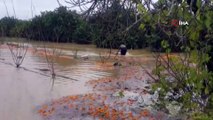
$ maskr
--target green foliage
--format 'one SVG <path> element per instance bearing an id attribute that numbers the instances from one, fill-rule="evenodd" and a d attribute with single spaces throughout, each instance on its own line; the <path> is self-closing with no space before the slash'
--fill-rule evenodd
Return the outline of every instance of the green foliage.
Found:
<path id="1" fill-rule="evenodd" d="M 90 33 L 91 29 L 90 27 L 86 22 L 82 21 L 81 21 L 73 34 L 73 35 L 72 39 L 73 37 L 73 42 L 81 44 L 88 44 L 92 42 L 91 37 L 91 31 Z"/>
<path id="2" fill-rule="evenodd" d="M 1 19 L 0 22 L 0 36 L 7 36 L 11 37 L 12 35 L 11 31 L 15 26 L 18 20 L 12 17 L 5 17 Z"/>
<path id="3" fill-rule="evenodd" d="M 143 36 L 143 31 L 139 30 L 139 24 L 136 25 L 127 30 L 128 27 L 134 23 L 135 17 L 134 9 L 128 8 L 123 7 L 121 2 L 117 1 L 113 1 L 111 6 L 109 7 L 105 10 L 101 12 L 98 12 L 97 14 L 90 17 L 89 22 L 93 31 L 92 34 L 92 38 L 94 42 L 97 46 L 98 47 L 118 48 L 122 43 L 127 45 L 126 46 L 129 48 L 140 48 L 144 47 L 146 42 L 144 42 L 145 40 Z"/>
<path id="4" fill-rule="evenodd" d="M 203 113 L 195 113 L 192 115 L 192 119 L 195 120 L 213 120 L 213 116 L 211 115 L 210 115 Z"/>
<path id="5" fill-rule="evenodd" d="M 118 48 L 119 45 L 123 43 L 129 48 L 139 48 L 150 47 L 154 51 L 179 52 L 184 51 L 186 48 L 180 40 L 179 36 L 175 33 L 184 33 L 186 38 L 192 39 L 186 44 L 190 43 L 190 48 L 197 48 L 196 43 L 204 39 L 212 40 L 212 32 L 210 33 L 213 29 L 212 18 L 213 14 L 211 5 L 201 5 L 201 0 L 197 0 L 196 5 L 198 9 L 195 15 L 189 10 L 189 6 L 186 1 L 182 2 L 179 0 L 174 2 L 174 6 L 172 5 L 172 1 L 160 0 L 154 4 L 153 8 L 150 11 L 145 4 L 140 4 L 140 1 L 134 0 L 133 2 L 138 4 L 135 6 L 127 7 L 128 5 L 124 7 L 122 1 L 116 0 L 111 2 L 108 6 L 90 15 L 85 19 L 74 11 L 69 10 L 65 7 L 60 7 L 52 11 L 46 11 L 28 21 L 19 20 L 12 17 L 5 17 L 0 20 L 0 36 L 13 37 L 22 37 L 36 40 L 40 40 L 56 42 L 72 42 L 84 44 L 94 43 L 97 47 L 114 48 Z M 189 22 L 190 26 L 183 26 L 175 27 L 171 25 L 171 19 L 178 19 Z M 170 48 L 165 49 L 162 45 L 162 40 L 167 42 Z M 141 15 L 140 17 L 136 12 L 136 8 Z"/>
<path id="6" fill-rule="evenodd" d="M 27 31 L 29 27 L 30 23 L 31 22 L 19 20 L 15 25 L 10 31 L 12 36 L 23 37 L 27 37 Z"/>
<path id="7" fill-rule="evenodd" d="M 70 11 L 65 7 L 60 7 L 55 10 L 56 11 L 43 12 L 41 15 L 34 18 L 33 17 L 30 27 L 30 31 L 31 29 L 33 33 L 39 32 L 40 35 L 34 34 L 32 35 L 32 39 L 36 39 L 38 40 L 40 39 L 52 41 L 67 42 L 71 42 L 72 38 L 72 36 L 78 25 L 79 18 L 75 11 Z"/>
<path id="8" fill-rule="evenodd" d="M 200 53 L 197 51 L 192 51 L 189 53 L 187 53 L 191 56 L 183 62 L 183 59 L 179 58 L 170 58 L 166 59 L 166 62 L 156 68 L 153 72 L 155 75 L 159 77 L 159 82 L 158 82 L 154 85 L 153 86 L 154 89 L 161 88 L 160 91 L 160 99 L 162 103 L 166 105 L 165 102 L 175 101 L 182 104 L 182 111 L 189 112 L 195 112 L 200 110 L 201 111 L 205 110 L 208 104 L 212 104 L 210 100 L 209 99 L 213 94 L 212 88 L 213 78 L 212 73 L 209 72 L 205 69 L 203 67 L 201 63 L 203 63 L 209 58 L 206 58 L 207 56 L 200 57 L 198 53 Z M 172 95 L 168 97 L 168 93 L 172 93 Z M 162 65 L 165 64 L 167 65 Z M 168 65 L 169 67 L 166 66 Z"/>
<path id="9" fill-rule="evenodd" d="M 1 36 L 12 37 L 22 37 L 37 40 L 42 40 L 56 42 L 68 42 L 85 43 L 89 43 L 81 40 L 86 39 L 90 44 L 91 39 L 89 39 L 89 28 L 86 22 L 81 19 L 80 15 L 78 15 L 75 11 L 71 11 L 69 10 L 65 7 L 60 7 L 52 11 L 50 11 L 42 12 L 41 15 L 36 16 L 31 20 L 26 21 L 20 20 L 11 17 L 6 17 L 1 19 L 0 22 L 0 28 Z M 79 41 L 75 41 L 78 39 L 73 40 L 73 38 L 76 38 L 77 36 Z"/>
<path id="10" fill-rule="evenodd" d="M 140 4 L 138 8 L 145 20 L 144 20 L 141 28 L 144 29 L 143 24 L 149 27 L 145 27 L 148 32 L 146 34 L 147 39 L 150 39 L 151 46 L 160 50 L 167 51 L 166 52 L 163 58 L 160 54 L 156 59 L 156 69 L 153 70 L 154 77 L 158 80 L 153 86 L 153 90 L 159 90 L 159 98 L 160 102 L 157 104 L 162 108 L 167 109 L 167 105 L 172 102 L 178 103 L 181 107 L 180 113 L 188 115 L 194 119 L 205 119 L 207 120 L 212 119 L 212 115 L 213 107 L 208 107 L 213 105 L 212 97 L 213 95 L 213 76 L 212 72 L 213 62 L 213 47 L 212 49 L 213 41 L 212 37 L 213 19 L 212 10 L 211 6 L 206 3 L 205 5 L 201 5 L 201 0 L 197 0 L 196 4 L 192 6 L 188 6 L 185 0 L 183 3 L 176 1 L 178 2 L 171 3 L 171 1 L 160 0 L 156 4 L 155 9 L 158 9 L 159 11 L 150 12 L 146 12 Z M 177 26 L 175 27 L 170 24 L 172 19 L 186 21 L 190 24 L 187 26 Z M 175 51 L 176 47 L 183 52 L 178 56 L 173 56 L 170 51 Z M 149 17 L 154 17 L 157 19 L 149 19 Z M 193 14 L 191 11 L 190 7 L 194 7 L 192 8 Z M 161 46 L 155 46 L 156 43 Z M 195 113 L 199 113 L 199 115 L 195 115 Z"/>
<path id="11" fill-rule="evenodd" d="M 124 91 L 120 91 L 119 93 L 119 97 L 121 97 L 121 98 L 125 96 L 123 92 Z"/>
<path id="12" fill-rule="evenodd" d="M 4 18 L 0 20 L 0 28 L 1 36 L 12 37 L 22 37 L 37 40 L 57 42 L 72 42 L 82 44 L 87 44 L 94 43 L 97 47 L 114 48 L 118 48 L 122 42 L 124 44 L 129 48 L 142 48 L 147 47 L 148 43 L 145 37 L 144 38 L 146 24 L 140 25 L 139 23 L 135 25 L 128 30 L 125 30 L 135 22 L 135 10 L 131 8 L 124 8 L 120 1 L 114 1 L 107 9 L 96 13 L 91 15 L 86 19 L 84 19 L 78 14 L 74 11 L 70 11 L 65 7 L 60 7 L 52 11 L 46 11 L 41 13 L 41 15 L 36 16 L 30 20 L 26 21 L 20 20 L 13 18 Z M 139 29 L 144 29 L 143 31 Z"/>

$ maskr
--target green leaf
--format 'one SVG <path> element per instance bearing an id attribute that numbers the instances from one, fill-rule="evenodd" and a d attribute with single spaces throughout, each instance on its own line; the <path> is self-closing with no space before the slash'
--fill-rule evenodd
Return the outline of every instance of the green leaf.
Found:
<path id="1" fill-rule="evenodd" d="M 205 89 L 205 94 L 209 94 L 209 90 L 207 86 Z"/>
<path id="2" fill-rule="evenodd" d="M 161 46 L 165 49 L 169 47 L 169 45 L 168 41 L 162 40 L 161 42 Z"/>
<path id="3" fill-rule="evenodd" d="M 166 53 L 170 53 L 171 51 L 171 49 L 169 47 L 167 50 L 166 48 Z"/>
<path id="4" fill-rule="evenodd" d="M 140 24 L 139 29 L 144 30 L 145 26 L 144 24 Z"/>
<path id="5" fill-rule="evenodd" d="M 142 13 L 146 12 L 146 11 L 145 7 L 141 4 L 138 4 L 137 7 L 140 13 Z"/>
<path id="6" fill-rule="evenodd" d="M 119 97 L 124 97 L 124 95 L 122 91 L 119 92 Z"/>
<path id="7" fill-rule="evenodd" d="M 197 0 L 196 4 L 199 10 L 201 7 L 202 1 L 201 0 Z"/>
<path id="8" fill-rule="evenodd" d="M 199 32 L 198 31 L 195 31 L 191 32 L 190 36 L 191 40 L 195 40 L 194 41 L 198 40 L 199 36 Z"/>
<path id="9" fill-rule="evenodd" d="M 208 29 L 210 29 L 210 25 L 212 24 L 211 12 L 207 12 L 206 14 L 207 16 L 206 17 L 205 24 Z"/>

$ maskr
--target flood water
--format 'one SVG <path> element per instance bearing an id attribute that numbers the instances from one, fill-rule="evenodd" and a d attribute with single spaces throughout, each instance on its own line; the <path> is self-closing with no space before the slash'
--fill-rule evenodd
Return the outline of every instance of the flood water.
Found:
<path id="1" fill-rule="evenodd" d="M 26 56 L 24 61 L 20 68 L 16 68 L 13 63 L 11 55 L 9 49 L 4 45 L 0 50 L 0 120 L 42 120 L 36 113 L 36 107 L 41 105 L 54 99 L 69 95 L 83 94 L 93 92 L 92 88 L 84 85 L 87 81 L 104 77 L 117 75 L 115 70 L 101 71 L 95 70 L 98 59 L 100 49 L 95 48 L 94 46 L 88 45 L 79 45 L 65 44 L 63 48 L 63 55 L 67 56 L 71 56 L 75 50 L 78 50 L 78 55 L 79 59 L 68 59 L 66 58 L 58 60 L 55 66 L 56 74 L 58 75 L 77 80 L 79 81 L 72 80 L 61 77 L 57 77 L 52 88 L 52 78 L 45 76 L 51 74 L 47 71 L 42 71 L 40 70 L 48 68 L 45 57 L 37 55 L 36 53 L 29 49 Z M 133 51 L 131 55 L 135 56 L 140 54 L 140 51 Z M 40 48 L 34 44 L 30 44 L 31 48 Z M 81 59 L 81 56 L 89 56 L 89 59 Z"/>

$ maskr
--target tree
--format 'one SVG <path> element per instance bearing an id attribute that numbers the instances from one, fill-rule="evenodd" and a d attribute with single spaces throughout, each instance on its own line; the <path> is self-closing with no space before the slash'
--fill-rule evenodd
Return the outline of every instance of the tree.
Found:
<path id="1" fill-rule="evenodd" d="M 150 10 L 146 9 L 144 5 L 138 2 L 138 8 L 140 12 L 144 19 L 145 24 L 150 23 L 151 29 L 157 28 L 161 31 L 158 35 L 164 34 L 169 37 L 161 37 L 161 49 L 164 49 L 166 53 L 163 57 L 161 53 L 156 53 L 156 68 L 153 72 L 154 76 L 151 77 L 156 80 L 156 84 L 153 85 L 154 90 L 158 89 L 159 91 L 160 108 L 166 108 L 167 104 L 174 102 L 182 108 L 181 112 L 186 114 L 196 119 L 199 117 L 204 117 L 202 119 L 212 118 L 212 110 L 210 106 L 212 106 L 213 87 L 212 85 L 213 79 L 213 75 L 208 66 L 206 70 L 205 65 L 213 62 L 212 59 L 213 56 L 209 56 L 212 50 L 212 40 L 213 16 L 212 7 L 209 3 L 209 1 L 205 1 L 197 0 L 196 3 L 197 4 L 185 1 L 178 1 L 172 0 L 168 1 L 160 0 L 155 4 L 150 3 L 150 5 L 153 5 L 157 11 L 156 10 L 154 15 Z M 170 23 L 173 19 L 190 22 L 188 26 L 174 26 Z M 179 56 L 173 56 L 171 52 L 176 44 L 177 42 L 182 52 Z M 151 31 L 151 36 L 156 33 Z M 156 19 L 149 19 L 154 18 Z"/>
<path id="2" fill-rule="evenodd" d="M 65 7 L 60 7 L 53 11 L 50 11 L 42 12 L 40 16 L 37 16 L 33 18 L 29 27 L 32 31 L 32 39 L 40 40 L 55 41 L 56 38 L 55 33 L 56 32 L 58 36 L 58 42 L 72 42 L 72 36 L 77 27 L 79 18 L 76 12 L 74 11 L 67 10 L 67 8 Z M 46 34 L 43 34 L 42 37 L 41 36 L 41 32 Z"/>
<path id="3" fill-rule="evenodd" d="M 14 29 L 16 22 L 17 24 L 17 19 L 16 19 L 12 17 L 5 17 L 1 19 L 0 22 L 0 32 L 1 34 L 0 35 L 3 36 L 12 36 L 11 31 L 13 27 Z"/>
<path id="4" fill-rule="evenodd" d="M 26 54 L 28 50 L 28 44 L 23 42 L 20 41 L 22 40 L 18 41 L 16 42 L 18 43 L 13 44 L 15 43 L 7 43 L 8 46 L 12 56 L 13 61 L 17 68 L 21 67 L 20 66 L 23 62 L 25 58 Z M 18 39 L 20 39 L 19 37 Z"/>
<path id="5" fill-rule="evenodd" d="M 138 19 L 126 29 L 129 30 L 139 23 L 141 29 L 144 33 L 145 39 L 150 40 L 149 44 L 158 51 L 165 51 L 167 55 L 163 56 L 158 52 L 156 56 L 156 68 L 153 72 L 155 76 L 151 76 L 157 83 L 152 88 L 160 88 L 160 97 L 161 105 L 164 106 L 172 101 L 177 102 L 182 108 L 182 112 L 191 114 L 198 112 L 201 118 L 212 118 L 211 108 L 212 104 L 213 89 L 212 82 L 213 82 L 212 67 L 213 63 L 212 58 L 212 40 L 213 16 L 212 7 L 209 0 L 195 0 L 191 1 L 171 0 L 159 0 L 158 2 L 154 3 L 150 0 L 145 1 L 133 0 L 132 5 L 137 7 L 137 9 L 140 13 L 139 21 Z M 104 13 L 109 8 L 113 6 L 113 1 L 107 0 L 99 1 L 93 0 L 89 1 L 77 0 L 79 1 L 69 0 L 72 2 L 67 2 L 74 5 L 77 4 L 82 7 L 88 3 L 92 4 L 82 15 L 88 14 L 101 12 Z M 109 35 L 105 36 L 101 34 L 103 29 L 95 29 L 96 33 L 101 32 L 96 37 L 103 44 L 107 44 L 106 40 Z M 173 20 L 180 21 L 187 21 L 189 25 L 175 25 L 171 24 Z M 172 57 L 171 51 L 181 51 L 180 56 Z M 109 36 L 115 40 L 121 41 L 111 36 L 119 29 L 116 27 L 114 31 Z M 100 18 L 104 15 L 102 14 L 95 18 Z M 104 30 L 108 31 L 112 28 Z M 110 18 L 109 16 L 103 18 Z M 99 8 L 98 6 L 104 6 Z M 112 14 L 116 16 L 116 13 Z M 120 1 L 124 3 L 125 1 Z M 198 117 L 197 115 L 193 117 Z"/>
<path id="6" fill-rule="evenodd" d="M 73 34 L 72 38 L 74 43 L 83 44 L 90 44 L 92 43 L 91 32 L 91 28 L 89 24 L 85 21 L 81 20 L 80 19 L 78 25 Z"/>

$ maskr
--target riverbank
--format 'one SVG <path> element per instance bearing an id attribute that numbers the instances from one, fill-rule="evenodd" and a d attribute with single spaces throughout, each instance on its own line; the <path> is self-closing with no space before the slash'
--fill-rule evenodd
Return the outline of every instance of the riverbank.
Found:
<path id="1" fill-rule="evenodd" d="M 156 119 L 157 120 L 162 119 L 160 120 L 168 119 L 168 116 L 162 111 L 156 111 L 152 106 L 157 99 L 156 96 L 150 94 L 151 89 L 150 85 L 154 82 L 146 73 L 140 66 L 131 65 L 130 62 L 134 62 L 128 58 L 122 62 L 122 66 L 113 67 L 118 70 L 118 76 L 112 77 L 108 77 L 99 79 L 91 80 L 87 82 L 87 86 L 91 86 L 94 92 L 95 93 L 89 94 L 70 96 L 64 97 L 60 99 L 53 100 L 50 102 L 39 107 L 37 111 L 45 120 L 83 120 L 119 120 L 152 120 Z M 111 63 L 111 68 L 113 65 Z M 137 60 L 140 61 L 140 58 Z"/>
<path id="2" fill-rule="evenodd" d="M 22 108 L 31 110 L 21 114 L 34 114 L 39 116 L 46 120 L 67 120 L 72 119 L 76 120 L 81 119 L 109 119 L 109 120 L 113 119 L 117 120 L 122 119 L 134 119 L 138 120 L 143 119 L 154 119 L 158 118 L 167 119 L 167 115 L 163 112 L 156 111 L 152 106 L 156 99 L 153 93 L 150 94 L 151 87 L 150 87 L 153 82 L 146 73 L 144 69 L 145 69 L 151 72 L 152 67 L 154 67 L 155 58 L 145 50 L 130 50 L 126 57 L 111 55 L 111 59 L 107 59 L 109 50 L 105 49 L 100 50 L 96 48 L 85 47 L 78 51 L 78 55 L 77 58 L 74 57 L 75 49 L 71 49 L 73 45 L 69 45 L 70 50 L 62 49 L 63 55 L 59 56 L 59 60 L 56 61 L 55 68 L 57 74 L 76 79 L 79 80 L 74 82 L 67 79 L 57 78 L 52 91 L 41 89 L 40 92 L 45 91 L 46 95 L 40 97 L 45 100 L 35 104 L 30 108 Z M 47 68 L 46 56 L 53 56 L 50 54 L 46 54 L 42 48 L 38 47 L 38 43 L 31 43 L 29 46 L 26 58 L 22 66 L 27 69 L 48 75 L 49 71 L 40 71 Z M 38 86 L 44 82 L 41 81 L 45 80 L 44 88 L 51 87 L 51 79 L 40 76 L 40 82 L 35 86 L 38 76 L 28 80 L 33 83 L 32 86 L 36 88 L 41 88 Z M 2 44 L 1 49 L 3 55 L 4 61 L 12 63 L 12 61 L 8 47 L 8 46 Z M 5 76 L 9 76 L 5 80 L 9 79 L 11 82 L 15 80 L 10 78 L 10 72 L 6 70 Z M 25 95 L 27 96 L 37 98 L 37 95 L 31 94 L 30 93 Z M 21 68 L 19 70 L 23 70 L 23 74 L 36 74 L 34 73 L 29 73 Z M 21 96 L 13 100 L 16 104 L 17 99 L 21 99 Z M 83 59 L 81 58 L 86 55 L 89 59 Z M 28 119 L 34 120 L 35 119 L 28 116 Z M 118 61 L 121 64 L 113 64 Z M 20 74 L 16 74 L 18 78 Z M 18 111 L 17 107 L 14 111 Z M 21 77 L 20 80 L 25 79 Z M 100 54 L 103 59 L 101 60 Z M 15 67 L 10 69 L 16 69 Z M 3 83 L 2 85 L 8 85 Z M 51 97 L 53 93 L 54 97 Z M 30 99 L 29 102 L 33 102 Z M 9 104 L 5 106 L 10 106 Z"/>
<path id="3" fill-rule="evenodd" d="M 66 59 L 60 58 L 55 64 L 56 75 L 59 75 L 54 82 L 54 84 L 52 87 L 52 80 L 50 76 L 51 75 L 49 71 L 45 71 L 48 69 L 48 65 L 46 61 L 45 56 L 38 53 L 34 53 L 34 49 L 30 46 L 28 49 L 26 56 L 20 68 L 16 68 L 9 49 L 7 45 L 5 44 L 0 46 L 0 90 L 1 88 L 0 95 L 0 120 L 42 120 L 42 119 L 37 112 L 35 107 L 39 106 L 50 101 L 54 99 L 59 99 L 64 96 L 84 94 L 93 93 L 92 89 L 84 84 L 89 80 L 97 78 L 97 79 L 112 76 L 112 72 L 110 72 L 92 70 L 96 68 L 96 61 L 90 60 L 70 59 Z M 75 81 L 70 79 L 65 79 L 64 77 L 69 78 L 73 78 L 79 81 Z M 67 54 L 72 54 L 72 51 L 67 51 L 66 50 Z M 81 54 L 85 54 L 83 50 Z M 64 76 L 63 78 L 59 76 Z"/>

